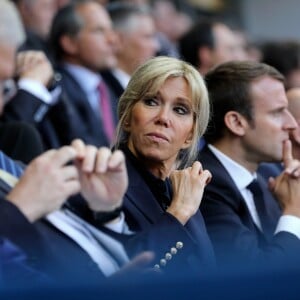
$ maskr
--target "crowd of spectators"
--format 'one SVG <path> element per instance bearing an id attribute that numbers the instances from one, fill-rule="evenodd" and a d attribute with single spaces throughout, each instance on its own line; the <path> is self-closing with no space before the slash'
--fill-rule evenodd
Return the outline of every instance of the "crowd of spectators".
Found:
<path id="1" fill-rule="evenodd" d="M 265 292 L 275 297 L 295 295 L 300 272 L 300 134 L 300 42 L 294 40 L 265 42 L 258 45 L 249 42 L 246 31 L 232 27 L 222 19 L 203 15 L 190 2 L 173 0 L 0 0 L 0 291 L 0 296 L 39 297 L 60 293 L 70 297 L 176 297 L 213 299 L 227 295 L 231 299 L 263 298 Z M 252 290 L 245 298 L 245 289 L 258 286 L 262 293 Z M 280 285 L 269 286 L 281 276 Z"/>

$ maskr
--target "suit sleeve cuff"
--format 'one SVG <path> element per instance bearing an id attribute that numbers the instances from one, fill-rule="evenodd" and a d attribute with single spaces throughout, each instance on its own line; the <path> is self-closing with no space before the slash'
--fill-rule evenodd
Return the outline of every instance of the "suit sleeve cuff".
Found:
<path id="1" fill-rule="evenodd" d="M 52 100 L 53 98 L 51 94 L 47 89 L 45 86 L 44 86 L 39 82 L 31 79 L 25 78 L 21 79 L 20 79 L 18 83 L 19 88 L 24 90 L 30 93 L 39 99 L 43 102 L 47 104 L 52 104 Z"/>
<path id="2" fill-rule="evenodd" d="M 275 233 L 276 234 L 283 231 L 288 232 L 295 235 L 299 240 L 300 238 L 300 218 L 290 215 L 284 215 L 280 217 Z"/>

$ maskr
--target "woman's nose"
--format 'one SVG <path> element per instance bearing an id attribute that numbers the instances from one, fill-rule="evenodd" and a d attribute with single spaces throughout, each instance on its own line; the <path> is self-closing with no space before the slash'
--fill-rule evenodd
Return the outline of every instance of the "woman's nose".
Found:
<path id="1" fill-rule="evenodd" d="M 162 107 L 159 111 L 157 117 L 157 121 L 158 123 L 163 125 L 167 127 L 170 125 L 170 114 L 169 110 L 165 107 Z"/>

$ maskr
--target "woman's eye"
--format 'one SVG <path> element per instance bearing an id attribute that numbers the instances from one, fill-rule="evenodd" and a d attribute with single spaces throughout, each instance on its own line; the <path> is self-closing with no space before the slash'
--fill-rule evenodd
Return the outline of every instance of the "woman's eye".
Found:
<path id="1" fill-rule="evenodd" d="M 190 109 L 184 106 L 176 106 L 174 109 L 174 110 L 177 114 L 184 115 L 188 114 L 190 113 Z"/>
<path id="2" fill-rule="evenodd" d="M 156 106 L 158 104 L 158 100 L 154 98 L 147 98 L 149 99 L 144 99 L 143 101 L 146 105 L 151 106 Z"/>

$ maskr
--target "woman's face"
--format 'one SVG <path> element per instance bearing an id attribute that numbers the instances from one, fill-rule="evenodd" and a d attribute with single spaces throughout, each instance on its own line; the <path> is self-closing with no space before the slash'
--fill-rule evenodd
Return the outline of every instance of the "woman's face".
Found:
<path id="1" fill-rule="evenodd" d="M 131 113 L 131 117 L 125 130 L 129 132 L 129 139 L 128 146 L 132 153 L 136 156 L 158 164 L 165 163 L 169 163 L 171 167 L 175 161 L 180 150 L 189 147 L 191 143 L 193 135 L 193 129 L 194 121 L 190 88 L 186 80 L 181 77 L 174 77 L 166 80 L 159 90 L 156 96 L 151 98 L 141 99 L 134 105 Z"/>

